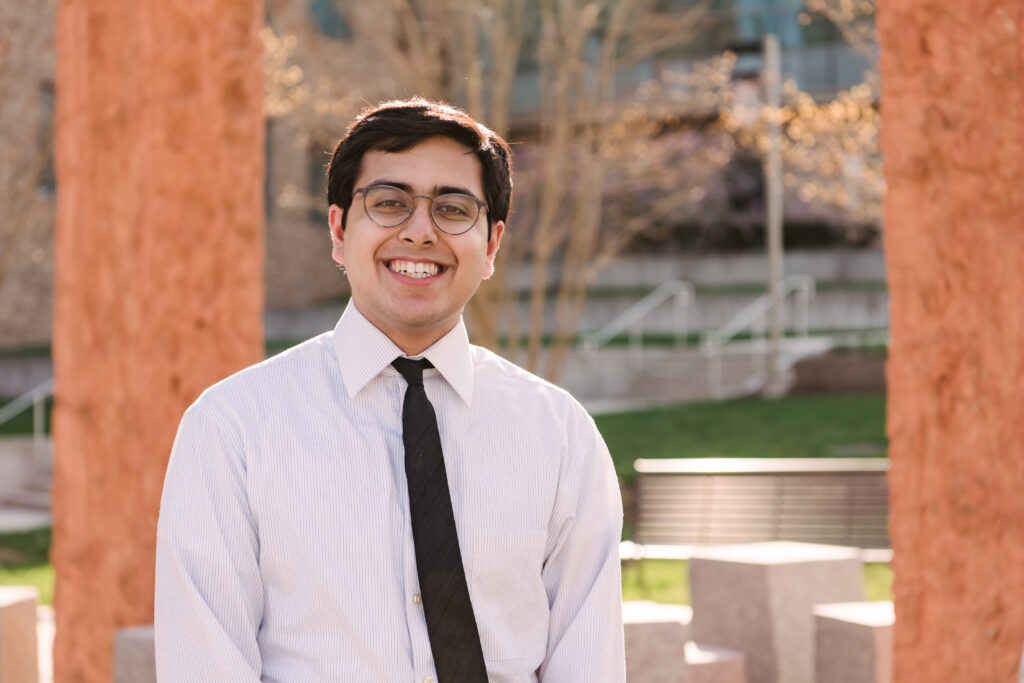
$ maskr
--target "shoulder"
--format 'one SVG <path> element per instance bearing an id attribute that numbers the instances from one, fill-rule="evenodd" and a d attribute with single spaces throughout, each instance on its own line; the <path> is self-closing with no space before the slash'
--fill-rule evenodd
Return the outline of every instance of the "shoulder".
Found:
<path id="1" fill-rule="evenodd" d="M 219 417 L 239 419 L 254 412 L 260 412 L 261 407 L 293 401 L 314 390 L 330 378 L 334 357 L 330 342 L 330 333 L 325 333 L 308 340 L 267 359 L 237 372 L 207 388 L 188 410 L 200 412 L 215 420 Z"/>
<path id="2" fill-rule="evenodd" d="M 566 390 L 528 371 L 487 349 L 476 346 L 471 346 L 475 370 L 476 393 L 485 397 L 502 401 L 504 409 L 542 415 L 555 419 L 570 427 L 579 421 L 592 424 L 592 419 L 580 403 Z"/>

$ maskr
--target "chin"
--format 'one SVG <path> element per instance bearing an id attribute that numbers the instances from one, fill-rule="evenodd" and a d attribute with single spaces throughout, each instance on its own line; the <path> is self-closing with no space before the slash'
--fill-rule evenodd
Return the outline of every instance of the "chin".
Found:
<path id="1" fill-rule="evenodd" d="M 392 318 L 402 325 L 409 328 L 429 328 L 441 324 L 452 316 L 433 311 L 427 311 L 421 307 L 408 310 L 396 311 Z"/>

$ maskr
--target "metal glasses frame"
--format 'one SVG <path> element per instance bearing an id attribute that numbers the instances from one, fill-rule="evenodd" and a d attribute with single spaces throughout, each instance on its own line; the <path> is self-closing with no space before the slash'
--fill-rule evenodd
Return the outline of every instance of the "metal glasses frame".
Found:
<path id="1" fill-rule="evenodd" d="M 371 214 L 366 204 L 367 192 L 375 189 L 384 188 L 402 192 L 412 199 L 423 198 L 430 200 L 430 207 L 429 214 L 434 225 L 445 234 L 454 235 L 463 234 L 473 228 L 478 221 L 482 210 L 488 207 L 487 203 L 471 195 L 463 193 L 446 193 L 433 197 L 426 195 L 413 195 L 401 188 L 390 185 L 381 184 L 362 187 L 354 190 L 353 195 L 363 193 L 364 211 L 370 220 L 381 227 L 392 228 L 402 225 L 412 214 L 415 208 L 412 202 L 406 215 L 397 222 L 391 225 L 386 225 L 376 220 Z M 433 213 L 435 199 L 449 196 L 466 197 L 477 204 L 478 211 L 473 221 L 465 229 L 458 232 L 452 232 L 442 227 L 438 222 Z"/>

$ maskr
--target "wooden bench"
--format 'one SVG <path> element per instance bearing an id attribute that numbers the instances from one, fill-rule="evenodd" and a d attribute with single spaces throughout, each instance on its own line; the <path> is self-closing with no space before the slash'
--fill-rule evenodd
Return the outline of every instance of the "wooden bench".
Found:
<path id="1" fill-rule="evenodd" d="M 644 546 L 685 546 L 782 540 L 850 546 L 867 549 L 889 549 L 888 527 L 888 458 L 866 457 L 862 458 L 741 459 L 723 458 L 689 459 L 639 459 L 634 464 L 638 477 L 636 496 L 636 542 Z"/>

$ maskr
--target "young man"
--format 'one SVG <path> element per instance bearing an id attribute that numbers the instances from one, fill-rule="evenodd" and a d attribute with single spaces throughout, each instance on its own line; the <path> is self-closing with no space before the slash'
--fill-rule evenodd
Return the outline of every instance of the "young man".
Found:
<path id="1" fill-rule="evenodd" d="M 490 276 L 509 210 L 512 184 L 509 148 L 501 138 L 453 107 L 417 99 L 384 104 L 360 116 L 336 147 L 328 175 L 329 221 L 335 258 L 350 279 L 352 298 L 335 329 L 221 382 L 203 393 L 182 420 L 168 467 L 159 521 L 155 629 L 158 674 L 162 683 L 212 681 L 456 683 L 548 681 L 569 682 L 625 681 L 618 549 L 623 511 L 611 460 L 591 418 L 568 394 L 469 342 L 461 313 L 483 279 Z"/>

